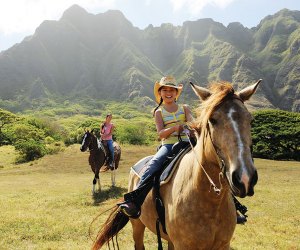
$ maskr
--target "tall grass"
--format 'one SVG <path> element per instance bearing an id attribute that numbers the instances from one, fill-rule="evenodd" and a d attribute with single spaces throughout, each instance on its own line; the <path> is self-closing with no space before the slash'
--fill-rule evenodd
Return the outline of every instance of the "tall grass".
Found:
<path id="1" fill-rule="evenodd" d="M 102 192 L 93 196 L 91 192 L 93 175 L 87 161 L 88 153 L 81 153 L 77 144 L 56 155 L 50 155 L 31 163 L 12 165 L 10 158 L 13 154 L 1 155 L 0 160 L 0 208 L 0 249 L 11 249 L 15 250 L 34 249 L 90 249 L 93 237 L 107 216 L 107 213 L 97 217 L 102 212 L 112 207 L 127 189 L 127 182 L 129 169 L 138 159 L 155 152 L 155 147 L 122 145 L 122 157 L 117 175 L 117 187 L 111 188 L 110 173 L 101 173 Z M 256 159 L 259 176 L 259 180 L 254 197 L 243 199 L 242 203 L 248 206 L 248 222 L 243 226 L 237 226 L 232 243 L 232 249 L 299 249 L 300 201 L 300 162 L 284 162 Z M 119 241 L 120 249 L 133 249 L 133 241 L 131 235 L 130 222 L 119 235 Z M 157 249 L 156 236 L 147 230 L 145 241 L 147 249 Z M 88 234 L 91 228 L 91 236 Z"/>

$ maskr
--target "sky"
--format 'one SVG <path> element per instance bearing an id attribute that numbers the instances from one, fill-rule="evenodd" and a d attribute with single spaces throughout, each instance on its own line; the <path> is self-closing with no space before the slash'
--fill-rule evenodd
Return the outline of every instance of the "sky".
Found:
<path id="1" fill-rule="evenodd" d="M 37 27 L 45 20 L 59 20 L 65 10 L 74 4 L 78 4 L 88 12 L 94 14 L 103 13 L 110 9 L 120 10 L 133 25 L 141 29 L 146 28 L 150 23 L 154 26 L 159 26 L 163 23 L 170 23 L 181 26 L 186 21 L 192 21 L 204 18 L 210 18 L 227 26 L 230 22 L 239 22 L 246 27 L 251 28 L 257 26 L 262 19 L 268 15 L 272 15 L 284 8 L 300 11 L 300 0 L 8 0 L 0 0 L 0 52 L 7 49 L 20 42 L 27 36 L 33 35 Z"/>

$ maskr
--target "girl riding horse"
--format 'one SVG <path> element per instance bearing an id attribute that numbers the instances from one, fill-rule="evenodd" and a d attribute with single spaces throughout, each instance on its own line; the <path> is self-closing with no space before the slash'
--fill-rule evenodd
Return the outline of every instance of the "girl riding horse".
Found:
<path id="1" fill-rule="evenodd" d="M 192 88 L 202 101 L 197 118 L 193 123 L 193 127 L 197 133 L 197 144 L 181 160 L 169 181 L 160 187 L 161 196 L 165 206 L 165 217 L 166 233 L 162 232 L 161 237 L 168 241 L 169 250 L 173 249 L 180 250 L 191 249 L 195 250 L 206 249 L 230 249 L 230 241 L 233 235 L 237 220 L 235 207 L 232 194 L 242 198 L 254 195 L 254 187 L 258 179 L 257 172 L 251 154 L 251 125 L 252 117 L 244 104 L 255 92 L 261 80 L 237 93 L 236 94 L 231 84 L 224 82 L 212 85 L 209 90 L 192 84 Z M 133 237 L 136 250 L 145 250 L 143 240 L 145 227 L 149 228 L 152 232 L 156 232 L 156 223 L 157 215 L 153 193 L 149 192 L 141 208 L 139 219 L 130 219 L 133 230 Z M 92 249 L 98 249 L 111 240 L 128 222 L 128 216 L 121 212 L 119 206 L 115 207 L 99 233 Z M 138 176 L 131 172 L 129 183 L 129 191 L 134 190 L 140 180 Z"/>

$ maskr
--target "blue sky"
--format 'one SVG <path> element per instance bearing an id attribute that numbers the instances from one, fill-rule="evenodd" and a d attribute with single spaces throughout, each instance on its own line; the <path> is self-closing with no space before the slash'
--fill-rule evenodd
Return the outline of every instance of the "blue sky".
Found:
<path id="1" fill-rule="evenodd" d="M 249 28 L 257 26 L 261 20 L 268 15 L 271 15 L 286 7 L 291 10 L 300 10 L 300 0 L 10 0 L 10 1 L 0 1 L 0 51 L 7 49 L 15 44 L 21 42 L 27 35 L 32 35 L 37 27 L 41 24 L 43 20 L 59 20 L 65 10 L 74 4 L 78 4 L 89 12 L 95 14 L 104 12 L 110 9 L 117 9 L 123 12 L 126 18 L 135 26 L 143 29 L 149 25 L 159 26 L 163 23 L 171 23 L 175 25 L 181 25 L 184 21 L 201 19 L 202 18 L 210 18 L 222 23 L 226 26 L 231 22 L 239 22 Z"/>

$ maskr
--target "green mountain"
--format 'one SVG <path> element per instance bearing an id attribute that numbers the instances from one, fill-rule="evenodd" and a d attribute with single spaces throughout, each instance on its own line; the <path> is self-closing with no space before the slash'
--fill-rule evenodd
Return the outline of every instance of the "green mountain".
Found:
<path id="1" fill-rule="evenodd" d="M 44 21 L 36 30 L 34 34 L 7 50 L 0 53 L 0 99 L 5 100 L 21 100 L 25 98 L 37 99 L 58 97 L 63 99 L 89 98 L 111 100 L 127 100 L 139 96 L 147 96 L 153 98 L 153 82 L 160 79 L 162 75 L 171 74 L 185 84 L 184 101 L 189 101 L 195 98 L 187 83 L 191 80 L 205 87 L 209 81 L 224 80 L 232 82 L 238 89 L 261 78 L 264 79 L 256 97 L 250 104 L 253 108 L 276 108 L 294 111 L 300 111 L 300 11 L 290 11 L 286 9 L 263 19 L 257 27 L 249 29 L 238 23 L 231 23 L 227 27 L 210 19 L 201 19 L 197 21 L 188 21 L 179 26 L 164 24 L 159 27 L 149 26 L 143 30 L 134 27 L 120 11 L 110 11 L 96 15 L 88 13 L 78 5 L 74 5 L 65 11 L 59 21 Z"/>

